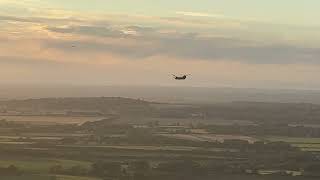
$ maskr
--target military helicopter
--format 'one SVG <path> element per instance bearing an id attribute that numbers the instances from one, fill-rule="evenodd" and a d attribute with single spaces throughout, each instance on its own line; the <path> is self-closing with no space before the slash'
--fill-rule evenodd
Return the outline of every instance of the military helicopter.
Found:
<path id="1" fill-rule="evenodd" d="M 187 76 L 190 76 L 190 74 L 185 75 L 181 76 L 177 76 L 173 74 L 172 74 L 175 80 L 186 80 Z"/>

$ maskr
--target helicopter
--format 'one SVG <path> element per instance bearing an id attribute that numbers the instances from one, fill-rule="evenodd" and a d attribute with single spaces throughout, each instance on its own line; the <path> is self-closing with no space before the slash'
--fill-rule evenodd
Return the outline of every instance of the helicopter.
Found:
<path id="1" fill-rule="evenodd" d="M 186 80 L 188 75 L 189 76 L 191 75 L 189 74 L 181 76 L 177 76 L 173 74 L 172 74 L 175 80 Z"/>

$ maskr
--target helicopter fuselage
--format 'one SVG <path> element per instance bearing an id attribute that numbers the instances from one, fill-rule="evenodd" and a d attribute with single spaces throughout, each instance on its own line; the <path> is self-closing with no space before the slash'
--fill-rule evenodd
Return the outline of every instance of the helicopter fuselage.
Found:
<path id="1" fill-rule="evenodd" d="M 186 76 L 183 76 L 179 77 L 175 77 L 176 80 L 184 80 L 188 77 Z"/>

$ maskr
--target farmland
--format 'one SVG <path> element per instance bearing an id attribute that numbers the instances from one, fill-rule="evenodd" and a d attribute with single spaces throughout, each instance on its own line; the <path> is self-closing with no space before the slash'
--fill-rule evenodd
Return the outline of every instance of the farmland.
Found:
<path id="1" fill-rule="evenodd" d="M 91 165 L 89 162 L 81 161 L 76 161 L 60 159 L 51 159 L 31 158 L 24 158 L 20 159 L 10 158 L 6 160 L 2 157 L 0 161 L 0 168 L 3 168 L 8 166 L 8 164 L 15 164 L 18 168 L 30 173 L 49 172 L 49 171 L 52 166 L 59 165 L 63 165 L 64 168 L 70 168 L 73 166 L 78 166 L 76 165 L 82 166 L 87 168 Z"/>
<path id="2" fill-rule="evenodd" d="M 286 142 L 291 144 L 292 146 L 300 148 L 305 151 L 320 151 L 320 138 L 301 138 L 283 137 L 266 137 L 265 140 L 277 142 Z"/>
<path id="3" fill-rule="evenodd" d="M 151 179 L 192 179 L 195 175 L 204 180 L 219 176 L 222 180 L 236 177 L 240 179 L 265 180 L 282 179 L 313 180 L 316 174 L 313 170 L 313 166 L 318 163 L 316 159 L 320 141 L 317 127 L 294 126 L 287 124 L 259 123 L 259 121 L 216 118 L 209 117 L 204 113 L 208 107 L 202 109 L 197 105 L 150 105 L 146 102 L 117 98 L 90 98 L 88 99 L 54 99 L 18 101 L 10 102 L 8 108 L 1 111 L 5 114 L 0 122 L 0 174 L 8 179 L 18 180 L 22 179 L 79 180 L 123 179 L 125 180 L 146 178 Z M 7 115 L 14 112 L 24 115 Z M 194 172 L 186 177 L 186 172 Z M 83 115 L 74 117 L 74 113 Z M 58 111 L 63 113 L 53 116 Z"/>
<path id="4" fill-rule="evenodd" d="M 102 119 L 104 117 L 93 117 L 73 116 L 26 116 L 20 115 L 22 116 L 0 116 L 0 120 L 5 120 L 15 122 L 27 124 L 47 125 L 64 124 L 82 124 L 89 121 L 94 121 Z"/>

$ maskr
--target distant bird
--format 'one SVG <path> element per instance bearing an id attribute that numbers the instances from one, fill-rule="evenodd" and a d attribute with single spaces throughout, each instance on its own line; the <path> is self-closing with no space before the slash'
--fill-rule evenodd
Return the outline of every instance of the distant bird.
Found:
<path id="1" fill-rule="evenodd" d="M 187 76 L 190 76 L 190 74 L 185 75 L 181 76 L 177 76 L 173 74 L 172 74 L 175 80 L 186 80 Z"/>

